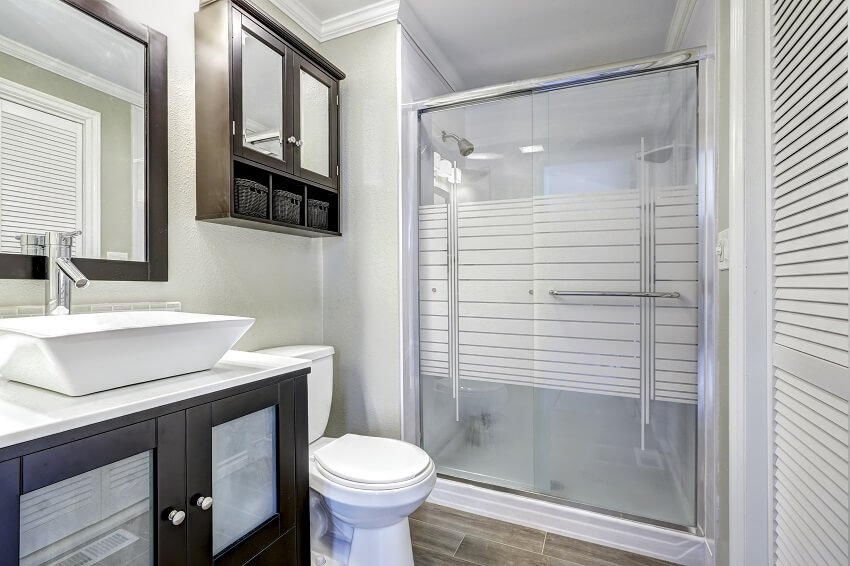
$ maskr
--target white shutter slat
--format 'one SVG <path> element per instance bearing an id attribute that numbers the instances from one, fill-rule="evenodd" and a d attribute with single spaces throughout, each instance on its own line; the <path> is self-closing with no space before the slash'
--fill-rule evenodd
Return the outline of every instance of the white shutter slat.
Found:
<path id="1" fill-rule="evenodd" d="M 774 378 L 772 392 L 773 503 L 774 559 L 778 565 L 847 564 L 850 557 L 850 463 L 850 406 L 850 321 L 850 268 L 848 234 L 848 88 L 847 0 L 825 0 L 806 2 L 783 1 L 772 4 L 771 57 L 773 244 L 773 352 Z"/>
<path id="2" fill-rule="evenodd" d="M 20 245 L 15 236 L 25 233 L 52 230 L 72 231 L 81 228 L 82 202 L 82 126 L 77 123 L 6 101 L 0 101 L 0 250 L 6 253 L 20 253 Z"/>

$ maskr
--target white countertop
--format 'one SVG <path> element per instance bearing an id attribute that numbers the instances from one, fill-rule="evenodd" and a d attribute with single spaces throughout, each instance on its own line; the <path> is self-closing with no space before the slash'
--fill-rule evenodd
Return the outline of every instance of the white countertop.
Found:
<path id="1" fill-rule="evenodd" d="M 311 361 L 230 350 L 213 369 L 114 389 L 78 397 L 72 397 L 35 387 L 0 379 L 0 448 L 134 413 L 310 367 Z"/>

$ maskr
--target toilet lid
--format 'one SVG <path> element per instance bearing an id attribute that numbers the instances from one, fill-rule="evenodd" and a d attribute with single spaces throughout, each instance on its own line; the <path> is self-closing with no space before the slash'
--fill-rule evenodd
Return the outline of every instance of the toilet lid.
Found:
<path id="1" fill-rule="evenodd" d="M 393 439 L 348 434 L 320 448 L 314 452 L 315 461 L 326 471 L 342 479 L 361 484 L 379 485 L 384 484 L 395 484 L 416 478 L 431 466 L 431 460 L 427 453 L 413 444 Z"/>

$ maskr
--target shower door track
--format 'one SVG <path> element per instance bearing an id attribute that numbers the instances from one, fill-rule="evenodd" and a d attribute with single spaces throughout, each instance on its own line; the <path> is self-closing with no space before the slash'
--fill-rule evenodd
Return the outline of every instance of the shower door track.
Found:
<path id="1" fill-rule="evenodd" d="M 693 65 L 708 57 L 708 51 L 702 47 L 688 49 L 601 66 L 576 70 L 540 78 L 512 82 L 448 94 L 416 102 L 405 107 L 410 110 L 415 110 L 420 113 L 472 104 L 536 92 L 540 92 L 596 83 L 632 76 L 671 70 L 678 67 Z"/>
<path id="2" fill-rule="evenodd" d="M 696 527 L 667 522 L 642 516 L 620 512 L 567 499 L 532 491 L 498 485 L 453 475 L 445 472 L 438 472 L 436 477 L 499 492 L 506 493 L 565 506 L 572 508 L 642 524 L 646 524 L 657 527 L 690 534 L 699 535 Z"/>

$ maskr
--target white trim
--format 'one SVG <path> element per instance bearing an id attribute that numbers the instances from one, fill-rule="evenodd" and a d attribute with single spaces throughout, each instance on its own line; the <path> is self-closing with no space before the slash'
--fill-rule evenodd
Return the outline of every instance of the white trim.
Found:
<path id="1" fill-rule="evenodd" d="M 322 21 L 308 8 L 298 0 L 270 0 L 272 4 L 278 8 L 315 39 L 322 42 Z"/>
<path id="2" fill-rule="evenodd" d="M 321 42 L 336 38 L 388 22 L 397 20 L 399 11 L 399 0 L 384 0 L 368 6 L 337 16 L 328 19 L 322 22 L 322 37 Z"/>
<path id="3" fill-rule="evenodd" d="M 37 110 L 58 116 L 81 124 L 83 129 L 83 215 L 82 219 L 83 245 L 79 256 L 101 258 L 101 212 L 100 208 L 101 198 L 101 120 L 100 113 L 14 82 L 0 78 L 0 98 Z"/>
<path id="4" fill-rule="evenodd" d="M 464 81 L 451 63 L 450 59 L 442 50 L 416 15 L 411 7 L 409 7 L 399 13 L 399 21 L 412 41 L 422 53 L 425 58 L 446 83 L 451 91 L 456 92 L 464 89 Z"/>
<path id="5" fill-rule="evenodd" d="M 691 20 L 697 0 L 677 0 L 671 20 L 665 44 L 664 52 L 670 52 L 679 50 Z"/>
<path id="6" fill-rule="evenodd" d="M 397 80 L 396 88 L 397 108 L 397 158 L 398 162 L 397 193 L 398 244 L 397 255 L 397 262 L 399 274 L 398 283 L 398 347 L 399 403 L 399 438 L 404 441 L 409 433 L 406 429 L 405 423 L 406 383 L 405 361 L 408 356 L 406 349 L 410 346 L 405 339 L 406 334 L 405 327 L 406 312 L 404 299 L 406 282 L 404 276 L 406 260 L 405 236 L 404 197 L 404 131 L 403 80 Z M 402 53 L 403 29 L 399 24 L 396 28 L 396 77 L 402 77 Z"/>
<path id="7" fill-rule="evenodd" d="M 335 16 L 322 20 L 311 9 L 300 0 L 269 0 L 277 7 L 314 38 L 320 42 L 326 41 L 363 30 L 381 24 L 396 20 L 398 16 L 400 0 L 380 0 L 369 5 Z"/>
<path id="8" fill-rule="evenodd" d="M 45 54 L 37 50 L 0 35 L 0 51 L 6 54 L 99 91 L 141 107 L 145 107 L 144 94 L 112 82 Z"/>
<path id="9" fill-rule="evenodd" d="M 730 4 L 729 103 L 730 144 L 728 185 L 730 225 L 729 324 L 729 560 L 730 566 L 762 566 L 771 562 L 770 540 L 772 531 L 770 480 L 770 405 L 772 377 L 770 308 L 772 282 L 770 278 L 770 207 L 768 165 L 768 140 L 764 134 L 768 126 L 765 109 L 770 93 L 766 88 L 765 75 L 770 67 L 765 65 L 768 16 L 765 3 L 734 0 Z"/>
<path id="10" fill-rule="evenodd" d="M 438 478 L 437 483 L 428 500 L 433 503 L 549 532 L 681 564 L 685 566 L 706 566 L 705 540 L 698 536 L 557 504 Z"/>

